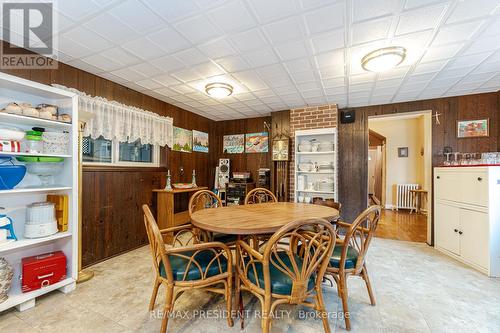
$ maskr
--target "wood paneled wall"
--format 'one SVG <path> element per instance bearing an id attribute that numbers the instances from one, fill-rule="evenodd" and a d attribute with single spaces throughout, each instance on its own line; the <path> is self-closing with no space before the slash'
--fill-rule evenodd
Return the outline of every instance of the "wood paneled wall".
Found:
<path id="1" fill-rule="evenodd" d="M 432 120 L 432 144 L 433 154 L 432 161 L 434 166 L 441 164 L 444 158 L 442 149 L 447 146 L 452 147 L 453 151 L 468 152 L 478 152 L 497 151 L 500 147 L 499 115 L 500 97 L 500 92 L 497 92 L 435 99 L 375 106 L 361 107 L 352 109 L 356 114 L 356 121 L 351 124 L 339 124 L 339 198 L 342 203 L 343 211 L 342 215 L 348 221 L 353 219 L 367 206 L 368 160 L 368 117 L 373 116 L 394 114 L 419 111 L 432 110 L 433 114 L 439 113 L 440 125 L 436 124 L 435 119 Z M 456 134 L 457 120 L 474 119 L 483 119 L 490 118 L 490 136 L 486 138 L 471 138 L 457 139 Z"/>
<path id="2" fill-rule="evenodd" d="M 151 190 L 165 186 L 165 176 L 167 168 L 171 169 L 173 182 L 191 181 L 192 168 L 197 170 L 197 183 L 201 185 L 213 186 L 214 168 L 206 168 L 215 159 L 213 147 L 210 154 L 194 152 L 190 153 L 173 152 L 163 148 L 161 154 L 162 168 L 107 168 L 84 167 L 83 178 L 83 265 L 87 266 L 145 244 L 147 240 L 142 217 L 141 204 L 149 204 L 154 210 L 156 205 Z M 100 77 L 59 62 L 57 70 L 7 70 L 3 72 L 45 84 L 55 83 L 74 88 L 94 96 L 99 96 L 144 109 L 166 116 L 173 117 L 175 126 L 208 132 L 210 141 L 215 137 L 215 122 L 209 119 L 182 109 Z M 184 170 L 183 176 L 179 171 L 182 166 Z"/>
<path id="3" fill-rule="evenodd" d="M 218 165 L 218 158 L 226 158 L 230 159 L 230 168 L 231 172 L 236 171 L 250 171 L 254 181 L 257 182 L 259 168 L 271 168 L 271 150 L 267 153 L 254 153 L 232 154 L 225 154 L 223 151 L 223 136 L 233 134 L 244 134 L 260 132 L 268 132 L 268 129 L 264 125 L 265 121 L 270 127 L 271 123 L 271 117 L 260 117 L 256 118 L 251 118 L 216 122 L 214 140 L 210 142 L 210 149 L 215 150 L 215 157 L 212 164 L 212 170 Z M 269 133 L 271 139 L 273 133 Z"/>

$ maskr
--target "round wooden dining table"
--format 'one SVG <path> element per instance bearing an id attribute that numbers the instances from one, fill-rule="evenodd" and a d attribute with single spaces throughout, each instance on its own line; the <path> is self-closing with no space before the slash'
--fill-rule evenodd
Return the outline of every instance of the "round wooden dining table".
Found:
<path id="1" fill-rule="evenodd" d="M 204 230 L 213 232 L 238 235 L 238 239 L 245 235 L 268 234 L 274 233 L 283 226 L 291 222 L 299 220 L 315 218 L 337 218 L 339 214 L 338 210 L 330 207 L 318 205 L 301 203 L 279 202 L 274 203 L 267 203 L 229 206 L 210 209 L 205 209 L 194 212 L 191 216 L 191 221 L 194 226 Z M 241 293 L 239 286 L 239 275 L 237 271 L 235 278 L 235 302 L 239 307 L 238 315 L 241 321 L 241 330 L 244 326 L 244 321 L 242 316 L 243 308 Z M 240 259 L 239 253 L 236 253 L 236 270 L 239 266 L 238 263 Z"/>
<path id="2" fill-rule="evenodd" d="M 270 203 L 239 205 L 200 210 L 195 212 L 191 215 L 191 220 L 192 224 L 201 229 L 208 231 L 229 234 L 241 235 L 262 234 L 268 234 L 273 233 L 283 226 L 290 222 L 304 219 L 317 218 L 335 218 L 339 216 L 338 210 L 330 207 L 318 205 L 301 203 L 278 202 L 276 203 Z"/>

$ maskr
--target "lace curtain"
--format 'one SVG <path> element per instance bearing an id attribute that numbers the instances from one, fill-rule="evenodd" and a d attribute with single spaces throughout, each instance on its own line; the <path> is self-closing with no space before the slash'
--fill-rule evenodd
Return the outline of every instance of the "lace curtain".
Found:
<path id="1" fill-rule="evenodd" d="M 169 117 L 164 117 L 152 112 L 129 106 L 114 101 L 110 101 L 102 97 L 93 97 L 75 89 L 55 84 L 55 87 L 76 93 L 79 97 L 79 110 L 83 110 L 93 114 L 93 118 L 87 122 L 84 131 L 84 136 L 89 136 L 94 139 L 102 136 L 106 139 L 132 143 L 140 138 L 142 144 L 154 144 L 172 147 L 173 141 L 173 120 Z"/>

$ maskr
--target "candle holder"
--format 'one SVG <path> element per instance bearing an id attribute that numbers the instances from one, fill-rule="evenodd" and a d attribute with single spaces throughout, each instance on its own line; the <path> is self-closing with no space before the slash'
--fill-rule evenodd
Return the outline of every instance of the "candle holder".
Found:
<path id="1" fill-rule="evenodd" d="M 196 180 L 196 173 L 194 169 L 193 168 L 192 177 L 192 183 L 193 187 L 197 187 Z"/>
<path id="2" fill-rule="evenodd" d="M 171 177 L 170 170 L 168 170 L 167 173 L 166 181 L 166 185 L 165 190 L 172 190 L 171 181 Z"/>

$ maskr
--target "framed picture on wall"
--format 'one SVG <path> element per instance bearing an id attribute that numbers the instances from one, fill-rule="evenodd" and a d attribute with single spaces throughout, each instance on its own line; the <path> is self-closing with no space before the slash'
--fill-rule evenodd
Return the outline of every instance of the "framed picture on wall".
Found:
<path id="1" fill-rule="evenodd" d="M 463 120 L 457 121 L 457 138 L 463 138 L 484 137 L 489 137 L 489 119 L 481 119 L 479 120 Z"/>
<path id="2" fill-rule="evenodd" d="M 399 147 L 398 150 L 398 157 L 408 157 L 409 155 L 408 147 Z"/>

